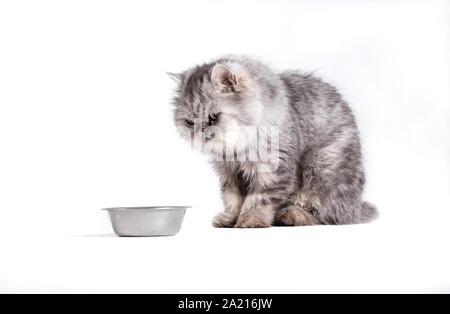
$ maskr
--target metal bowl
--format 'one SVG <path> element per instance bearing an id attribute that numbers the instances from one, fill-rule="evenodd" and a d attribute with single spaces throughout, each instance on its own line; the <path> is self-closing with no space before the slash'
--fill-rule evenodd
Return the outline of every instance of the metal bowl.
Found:
<path id="1" fill-rule="evenodd" d="M 152 207 L 131 207 L 105 208 L 104 210 L 108 211 L 114 232 L 119 236 L 124 237 L 141 237 L 164 236 L 174 235 L 179 232 L 186 209 L 190 206 L 156 206 Z"/>

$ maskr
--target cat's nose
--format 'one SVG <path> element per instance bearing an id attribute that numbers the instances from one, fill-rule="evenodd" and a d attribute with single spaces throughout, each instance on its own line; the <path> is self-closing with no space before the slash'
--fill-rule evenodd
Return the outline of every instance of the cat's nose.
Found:
<path id="1" fill-rule="evenodd" d="M 212 134 L 205 135 L 205 141 L 209 141 L 215 138 L 215 133 L 210 133 Z"/>

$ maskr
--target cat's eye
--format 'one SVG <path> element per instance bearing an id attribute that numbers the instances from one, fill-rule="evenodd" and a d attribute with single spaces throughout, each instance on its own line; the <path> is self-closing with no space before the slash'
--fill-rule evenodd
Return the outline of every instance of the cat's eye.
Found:
<path id="1" fill-rule="evenodd" d="M 220 116 L 220 113 L 212 113 L 208 115 L 210 116 L 209 117 L 210 121 L 213 121 L 214 122 L 218 120 Z"/>
<path id="2" fill-rule="evenodd" d="M 189 119 L 185 119 L 185 123 L 189 126 L 193 126 L 194 125 L 194 121 L 193 121 Z"/>

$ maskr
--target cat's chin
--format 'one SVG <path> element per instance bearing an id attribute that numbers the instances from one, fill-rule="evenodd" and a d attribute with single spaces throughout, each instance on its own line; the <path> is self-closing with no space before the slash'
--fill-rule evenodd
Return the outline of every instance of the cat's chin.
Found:
<path id="1" fill-rule="evenodd" d="M 222 141 L 216 140 L 212 139 L 214 140 L 204 141 L 202 144 L 202 152 L 205 154 L 214 156 L 223 154 L 226 150 Z"/>
<path id="2" fill-rule="evenodd" d="M 245 155 L 245 150 L 241 152 L 235 149 L 237 148 L 233 146 L 228 148 L 225 143 L 217 138 L 212 140 L 206 141 L 199 143 L 192 144 L 192 148 L 202 153 L 211 159 L 211 161 L 237 161 L 236 156 L 239 155 Z"/>
<path id="3" fill-rule="evenodd" d="M 213 139 L 206 141 L 199 139 L 195 139 L 185 138 L 186 140 L 193 150 L 203 153 L 207 155 L 213 155 L 217 152 L 218 153 L 222 153 L 224 150 L 223 142 L 219 141 L 220 140 Z"/>

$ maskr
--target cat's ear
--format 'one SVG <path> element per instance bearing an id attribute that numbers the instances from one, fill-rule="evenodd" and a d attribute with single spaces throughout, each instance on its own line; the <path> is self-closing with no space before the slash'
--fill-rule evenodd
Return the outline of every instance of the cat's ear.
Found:
<path id="1" fill-rule="evenodd" d="M 167 74 L 174 82 L 179 83 L 182 79 L 182 75 L 183 74 L 179 73 L 166 72 Z"/>
<path id="2" fill-rule="evenodd" d="M 216 64 L 213 68 L 211 72 L 211 80 L 214 86 L 219 92 L 223 93 L 227 93 L 236 92 L 238 83 L 235 74 L 226 66 L 222 64 Z"/>

